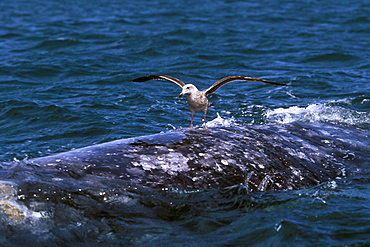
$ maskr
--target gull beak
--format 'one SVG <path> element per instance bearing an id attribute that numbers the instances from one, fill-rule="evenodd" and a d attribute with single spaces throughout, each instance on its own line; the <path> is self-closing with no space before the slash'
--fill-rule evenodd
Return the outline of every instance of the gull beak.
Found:
<path id="1" fill-rule="evenodd" d="M 183 96 L 184 94 L 181 92 L 178 97 L 179 97 L 179 98 Z"/>

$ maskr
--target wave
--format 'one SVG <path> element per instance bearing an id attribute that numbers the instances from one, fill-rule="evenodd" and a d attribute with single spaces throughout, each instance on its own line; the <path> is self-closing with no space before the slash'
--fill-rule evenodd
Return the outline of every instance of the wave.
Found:
<path id="1" fill-rule="evenodd" d="M 76 39 L 71 38 L 67 38 L 61 37 L 62 38 L 53 39 L 42 41 L 37 44 L 32 48 L 35 49 L 44 49 L 48 50 L 61 49 L 71 46 L 77 45 L 82 43 L 82 42 Z"/>
<path id="2" fill-rule="evenodd" d="M 305 107 L 297 106 L 292 106 L 288 108 L 279 108 L 271 110 L 267 110 L 264 114 L 266 120 L 270 123 L 280 123 L 303 122 L 315 122 L 328 123 L 349 125 L 355 127 L 370 128 L 370 113 L 366 112 L 362 112 L 346 108 L 341 106 L 335 105 L 331 105 L 331 103 L 319 103 L 317 104 L 311 104 Z"/>
<path id="3" fill-rule="evenodd" d="M 358 56 L 349 55 L 341 53 L 329 53 L 325 54 L 322 54 L 318 55 L 308 58 L 305 60 L 302 61 L 305 62 L 328 62 L 333 63 L 338 62 L 338 63 L 346 61 L 355 61 L 360 58 L 356 57 Z"/>

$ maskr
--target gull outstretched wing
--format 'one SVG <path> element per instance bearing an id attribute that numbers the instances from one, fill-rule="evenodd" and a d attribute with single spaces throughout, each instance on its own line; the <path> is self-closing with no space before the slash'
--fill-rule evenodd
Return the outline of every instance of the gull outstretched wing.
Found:
<path id="1" fill-rule="evenodd" d="M 143 82 L 151 80 L 165 80 L 170 81 L 176 84 L 182 88 L 185 84 L 185 83 L 178 79 L 170 76 L 164 75 L 149 75 L 141 77 L 132 80 L 132 81 L 137 82 Z"/>
<path id="2" fill-rule="evenodd" d="M 222 86 L 230 82 L 235 81 L 258 81 L 275 85 L 286 86 L 287 86 L 287 84 L 275 82 L 263 79 L 251 77 L 241 76 L 228 76 L 215 82 L 214 84 L 204 91 L 206 95 L 214 93 L 217 90 Z"/>

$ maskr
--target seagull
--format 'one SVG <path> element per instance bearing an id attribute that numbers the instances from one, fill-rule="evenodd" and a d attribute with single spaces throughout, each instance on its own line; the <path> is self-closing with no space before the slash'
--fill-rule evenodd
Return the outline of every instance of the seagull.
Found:
<path id="1" fill-rule="evenodd" d="M 137 82 L 143 82 L 151 80 L 166 80 L 174 83 L 181 87 L 182 91 L 179 95 L 179 97 L 186 95 L 186 97 L 191 115 L 191 119 L 189 128 L 193 128 L 194 114 L 196 111 L 200 111 L 204 113 L 204 129 L 207 129 L 206 124 L 206 116 L 210 103 L 208 102 L 207 95 L 212 94 L 222 86 L 230 82 L 235 81 L 257 81 L 272 84 L 274 85 L 287 86 L 287 84 L 275 82 L 263 79 L 251 77 L 241 76 L 229 76 L 224 78 L 217 81 L 211 86 L 207 89 L 202 91 L 198 91 L 197 87 L 192 84 L 186 84 L 180 80 L 176 78 L 170 76 L 164 75 L 148 75 L 131 80 Z"/>

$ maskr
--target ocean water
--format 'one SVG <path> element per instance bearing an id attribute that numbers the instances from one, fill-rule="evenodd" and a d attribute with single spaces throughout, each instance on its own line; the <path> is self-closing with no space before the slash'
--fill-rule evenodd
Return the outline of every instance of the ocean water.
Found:
<path id="1" fill-rule="evenodd" d="M 214 106 L 208 112 L 209 126 L 252 125 L 298 122 L 332 123 L 361 129 L 370 133 L 370 2 L 365 0 L 351 1 L 318 0 L 296 1 L 239 1 L 235 0 L 197 1 L 119 1 L 54 0 L 46 1 L 1 1 L 0 33 L 0 162 L 30 159 L 113 140 L 170 131 L 188 126 L 190 117 L 185 99 L 177 97 L 181 89 L 173 83 L 161 81 L 136 83 L 129 80 L 148 74 L 166 74 L 205 89 L 217 80 L 230 75 L 245 75 L 289 84 L 283 87 L 256 82 L 231 82 L 209 97 Z M 182 190 L 174 188 L 159 190 L 137 187 L 105 178 L 96 187 L 44 182 L 41 174 L 29 169 L 29 179 L 20 182 L 2 168 L 1 173 L 0 205 L 5 200 L 26 212 L 26 216 L 9 218 L 6 212 L 1 213 L 0 245 L 7 246 L 33 245 L 48 246 L 350 246 L 365 246 L 370 244 L 370 179 L 365 175 L 327 182 L 312 188 L 296 191 L 250 193 L 243 187 L 203 190 Z M 197 113 L 194 124 L 200 128 L 202 115 Z"/>

